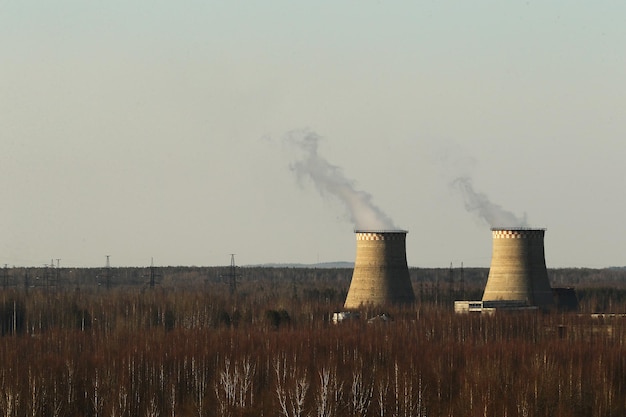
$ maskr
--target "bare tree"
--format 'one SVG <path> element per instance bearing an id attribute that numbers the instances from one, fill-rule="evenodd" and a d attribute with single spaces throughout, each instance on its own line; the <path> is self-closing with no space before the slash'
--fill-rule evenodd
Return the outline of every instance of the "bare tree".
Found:
<path id="1" fill-rule="evenodd" d="M 102 411 L 104 403 L 102 396 L 102 383 L 99 375 L 98 370 L 95 370 L 95 374 L 94 376 L 91 395 L 90 399 L 93 407 L 93 413 L 94 417 L 99 417 Z"/>
<path id="2" fill-rule="evenodd" d="M 276 392 L 279 402 L 281 415 L 285 417 L 301 417 L 308 416 L 308 413 L 305 413 L 305 403 L 309 386 L 306 373 L 305 371 L 299 373 L 295 368 L 295 364 L 289 371 L 287 368 L 286 359 L 284 355 L 282 358 L 277 358 L 274 363 L 274 367 L 277 379 L 276 388 Z M 294 357 L 294 363 L 296 362 Z"/>
<path id="3" fill-rule="evenodd" d="M 0 385 L 0 409 L 2 413 L 2 417 L 13 417 L 17 416 L 17 410 L 19 406 L 20 402 L 20 398 L 19 393 L 15 391 L 12 385 L 6 382 L 4 371 L 0 378 L 1 387 Z"/>
<path id="4" fill-rule="evenodd" d="M 379 417 L 384 417 L 386 414 L 386 398 L 388 393 L 389 387 L 389 382 L 385 377 L 378 381 L 377 397 L 378 413 Z"/>
<path id="5" fill-rule="evenodd" d="M 56 379 L 52 381 L 52 387 L 49 400 L 48 398 L 49 412 L 51 413 L 51 417 L 57 417 L 61 415 L 64 403 L 62 402 L 64 401 L 62 393 L 61 393 L 58 381 Z"/>
<path id="6" fill-rule="evenodd" d="M 250 357 L 246 356 L 241 362 L 236 362 L 231 367 L 231 362 L 229 358 L 224 359 L 224 367 L 219 374 L 219 380 L 215 382 L 215 392 L 219 405 L 219 411 L 221 416 L 229 416 L 233 410 L 237 409 L 242 410 L 252 406 L 254 402 L 253 387 L 253 379 L 255 371 L 255 367 L 252 363 Z"/>
<path id="7" fill-rule="evenodd" d="M 66 376 L 65 381 L 66 379 L 67 391 L 67 397 L 66 401 L 69 407 L 74 404 L 75 394 L 75 384 L 74 380 L 75 374 L 75 364 L 72 360 L 68 359 L 65 362 Z"/>
<path id="8" fill-rule="evenodd" d="M 352 415 L 358 417 L 363 417 L 367 416 L 373 393 L 373 384 L 366 384 L 363 379 L 362 371 L 359 369 L 358 371 L 354 371 L 350 391 L 350 399 L 349 404 L 351 408 Z"/>
<path id="9" fill-rule="evenodd" d="M 191 369 L 192 367 L 193 389 L 193 400 L 198 417 L 202 417 L 204 415 L 206 406 L 206 395 L 208 381 L 204 366 L 198 366 L 195 358 L 192 358 L 192 362 Z"/>
<path id="10" fill-rule="evenodd" d="M 28 413 L 31 417 L 36 417 L 40 412 L 42 407 L 46 401 L 46 393 L 44 385 L 40 385 L 41 382 L 36 374 L 29 368 L 28 376 L 28 380 L 29 400 L 26 404 L 27 405 Z"/>
<path id="11" fill-rule="evenodd" d="M 153 396 L 152 398 L 151 396 L 149 403 L 148 403 L 145 416 L 148 417 L 160 417 L 160 410 L 159 405 L 157 399 Z"/>
<path id="12" fill-rule="evenodd" d="M 129 408 L 129 397 L 127 388 L 124 384 L 120 384 L 117 390 L 116 397 L 112 402 L 111 407 L 111 417 L 121 417 L 128 414 Z"/>
<path id="13" fill-rule="evenodd" d="M 176 411 L 176 399 L 177 401 L 176 392 L 176 387 L 174 383 L 172 383 L 170 389 L 170 399 L 171 413 L 171 417 L 175 417 Z"/>
<path id="14" fill-rule="evenodd" d="M 320 384 L 317 399 L 317 417 L 332 417 L 337 415 L 343 399 L 343 383 L 339 383 L 336 371 L 325 367 L 319 372 Z"/>

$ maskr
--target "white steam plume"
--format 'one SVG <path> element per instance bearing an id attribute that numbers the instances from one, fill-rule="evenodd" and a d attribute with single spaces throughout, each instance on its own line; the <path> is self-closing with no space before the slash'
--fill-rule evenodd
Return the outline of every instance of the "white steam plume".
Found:
<path id="1" fill-rule="evenodd" d="M 458 177 L 450 184 L 461 192 L 464 199 L 465 207 L 468 211 L 476 214 L 493 228 L 500 227 L 505 228 L 528 227 L 526 216 L 520 218 L 496 204 L 492 203 L 486 195 L 475 191 L 473 187 L 470 177 Z"/>
<path id="2" fill-rule="evenodd" d="M 367 192 L 356 189 L 354 181 L 345 177 L 340 167 L 331 164 L 318 153 L 318 144 L 320 137 L 314 132 L 305 130 L 303 131 L 292 131 L 286 135 L 285 142 L 303 152 L 303 156 L 290 165 L 291 170 L 297 175 L 299 182 L 306 178 L 310 178 L 319 192 L 323 197 L 334 196 L 347 208 L 352 223 L 357 230 L 397 230 L 391 219 L 376 206 L 372 202 L 372 196 Z"/>

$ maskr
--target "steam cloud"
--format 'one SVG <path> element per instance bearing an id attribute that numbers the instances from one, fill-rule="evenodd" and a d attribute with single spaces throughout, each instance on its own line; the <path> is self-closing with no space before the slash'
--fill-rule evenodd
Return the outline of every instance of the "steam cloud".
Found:
<path id="1" fill-rule="evenodd" d="M 520 218 L 496 204 L 492 203 L 486 195 L 475 191 L 473 187 L 471 179 L 467 177 L 459 177 L 453 181 L 451 185 L 458 189 L 462 193 L 467 211 L 475 213 L 482 219 L 488 223 L 492 228 L 497 227 L 507 228 L 528 227 L 526 216 Z"/>
<path id="2" fill-rule="evenodd" d="M 295 173 L 299 181 L 309 177 L 319 192 L 324 197 L 333 196 L 339 200 L 348 210 L 350 218 L 356 230 L 393 230 L 397 229 L 391 219 L 376 206 L 372 202 L 372 196 L 367 192 L 356 189 L 354 181 L 345 177 L 340 167 L 331 164 L 318 154 L 318 144 L 321 138 L 313 131 L 293 131 L 286 135 L 285 140 L 288 144 L 303 152 L 303 157 L 290 165 L 291 170 Z"/>

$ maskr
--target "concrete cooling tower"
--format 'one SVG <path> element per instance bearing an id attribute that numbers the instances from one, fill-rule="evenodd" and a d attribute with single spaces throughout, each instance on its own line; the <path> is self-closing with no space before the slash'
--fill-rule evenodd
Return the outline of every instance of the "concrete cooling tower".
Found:
<path id="1" fill-rule="evenodd" d="M 406 237 L 407 231 L 362 231 L 356 230 L 356 259 L 352 279 L 344 306 L 347 309 L 355 309 L 362 305 L 385 305 L 405 303 L 411 303 L 415 301 L 415 296 L 411 284 L 406 255 Z"/>
<path id="2" fill-rule="evenodd" d="M 536 229 L 516 228 L 510 229 L 492 228 L 493 246 L 492 258 L 488 278 L 483 295 L 482 301 L 522 301 L 531 306 L 535 306 L 545 310 L 550 309 L 555 305 L 547 273 L 544 250 L 544 239 L 545 229 Z"/>

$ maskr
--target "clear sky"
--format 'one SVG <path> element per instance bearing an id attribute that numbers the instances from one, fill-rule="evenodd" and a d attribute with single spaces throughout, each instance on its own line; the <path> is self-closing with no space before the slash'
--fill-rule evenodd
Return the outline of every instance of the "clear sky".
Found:
<path id="1" fill-rule="evenodd" d="M 0 265 L 40 266 L 58 258 L 62 266 L 104 266 L 108 254 L 114 266 L 173 265 L 227 265 L 233 252 L 238 263 L 354 261 L 354 222 L 344 203 L 299 168 L 317 161 L 390 218 L 394 226 L 407 230 L 407 255 L 410 266 L 488 266 L 491 258 L 491 228 L 468 203 L 486 201 L 522 219 L 530 226 L 547 228 L 545 242 L 547 267 L 598 267 L 626 265 L 626 165 L 626 24 L 625 1 L 421 1 L 264 1 L 159 1 L 0 1 Z M 292 136 L 317 138 L 313 157 L 291 141 Z M 481 198 L 467 199 L 468 188 Z"/>

